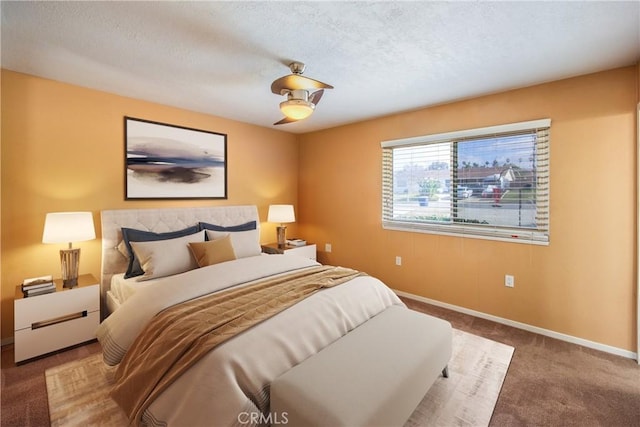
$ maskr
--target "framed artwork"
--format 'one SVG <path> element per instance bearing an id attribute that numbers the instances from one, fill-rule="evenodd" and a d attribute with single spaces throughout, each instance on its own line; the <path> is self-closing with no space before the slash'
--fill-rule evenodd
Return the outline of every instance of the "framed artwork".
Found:
<path id="1" fill-rule="evenodd" d="M 227 199 L 227 167 L 226 134 L 183 127 L 129 117 L 125 117 L 125 150 L 126 154 L 125 175 L 125 200 L 154 199 Z"/>

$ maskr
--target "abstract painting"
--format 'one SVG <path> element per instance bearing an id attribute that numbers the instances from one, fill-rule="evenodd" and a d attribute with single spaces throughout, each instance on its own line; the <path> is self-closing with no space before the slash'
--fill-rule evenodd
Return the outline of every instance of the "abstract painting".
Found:
<path id="1" fill-rule="evenodd" d="M 226 134 L 219 133 L 166 124 L 129 117 L 125 117 L 125 145 L 126 155 L 125 196 L 126 200 L 139 199 L 193 199 L 197 198 L 220 199 L 227 199 L 227 173 Z"/>

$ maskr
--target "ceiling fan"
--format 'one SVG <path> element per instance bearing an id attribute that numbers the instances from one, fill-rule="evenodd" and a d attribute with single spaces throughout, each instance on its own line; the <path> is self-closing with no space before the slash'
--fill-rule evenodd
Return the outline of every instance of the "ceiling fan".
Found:
<path id="1" fill-rule="evenodd" d="M 303 76 L 302 75 L 305 69 L 305 63 L 293 62 L 289 66 L 292 74 L 276 79 L 271 86 L 271 90 L 274 94 L 287 96 L 287 100 L 280 103 L 280 109 L 285 116 L 282 120 L 278 121 L 274 125 L 286 124 L 307 118 L 311 115 L 322 96 L 325 89 L 334 89 L 331 85 Z"/>

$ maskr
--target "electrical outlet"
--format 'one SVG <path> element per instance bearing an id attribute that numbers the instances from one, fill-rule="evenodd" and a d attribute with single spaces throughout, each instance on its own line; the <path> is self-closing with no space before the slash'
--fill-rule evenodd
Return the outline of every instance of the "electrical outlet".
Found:
<path id="1" fill-rule="evenodd" d="M 401 266 L 402 264 L 402 260 L 401 256 L 396 256 L 395 260 L 395 264 L 398 266 Z"/>
<path id="2" fill-rule="evenodd" d="M 513 275 L 505 275 L 505 286 L 513 288 L 515 285 L 515 280 Z"/>
<path id="3" fill-rule="evenodd" d="M 325 252 L 330 253 L 332 252 L 332 247 L 331 243 L 326 243 L 325 246 Z"/>

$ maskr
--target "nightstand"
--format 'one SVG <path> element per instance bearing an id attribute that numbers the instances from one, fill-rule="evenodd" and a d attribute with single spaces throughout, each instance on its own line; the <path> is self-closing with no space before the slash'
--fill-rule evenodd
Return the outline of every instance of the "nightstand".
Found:
<path id="1" fill-rule="evenodd" d="M 86 274 L 78 277 L 78 286 L 70 289 L 63 288 L 62 279 L 53 280 L 56 286 L 56 292 L 24 298 L 20 286 L 16 288 L 14 304 L 14 346 L 16 363 L 38 356 L 74 345 L 95 339 L 95 333 L 100 321 L 100 298 L 99 281 L 92 275 Z"/>
<path id="2" fill-rule="evenodd" d="M 291 254 L 306 257 L 315 260 L 317 259 L 316 248 L 316 244 L 309 244 L 302 246 L 286 246 L 283 248 L 279 248 L 277 243 L 269 243 L 271 244 L 262 245 L 262 252 L 270 254 Z"/>

